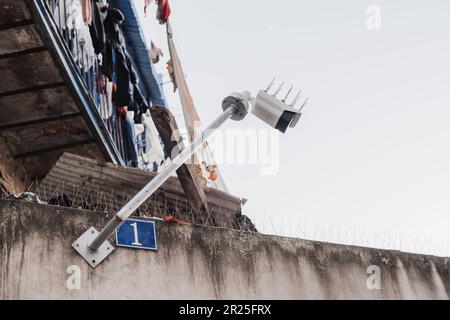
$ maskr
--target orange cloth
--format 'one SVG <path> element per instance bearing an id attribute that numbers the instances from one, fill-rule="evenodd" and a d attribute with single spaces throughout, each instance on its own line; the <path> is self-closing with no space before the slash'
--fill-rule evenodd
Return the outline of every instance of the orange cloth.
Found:
<path id="1" fill-rule="evenodd" d="M 166 68 L 169 74 L 169 75 L 174 87 L 173 91 L 174 93 L 177 89 L 177 84 L 175 78 L 175 72 L 173 68 L 172 61 L 173 60 L 168 60 L 166 63 Z"/>
<path id="2" fill-rule="evenodd" d="M 165 216 L 164 219 L 166 221 L 180 223 L 190 223 L 190 221 L 185 220 L 175 219 L 175 217 L 171 216 Z"/>
<path id="3" fill-rule="evenodd" d="M 215 181 L 217 178 L 217 174 L 215 170 L 211 171 L 209 174 L 209 178 L 211 181 Z"/>

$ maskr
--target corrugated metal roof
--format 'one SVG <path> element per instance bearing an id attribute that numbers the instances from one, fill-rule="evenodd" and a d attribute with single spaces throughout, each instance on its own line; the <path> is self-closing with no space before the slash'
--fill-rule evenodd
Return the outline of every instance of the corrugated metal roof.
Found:
<path id="1" fill-rule="evenodd" d="M 112 6 L 118 9 L 123 13 L 125 20 L 122 25 L 122 29 L 125 37 L 128 51 L 133 60 L 136 69 L 139 75 L 140 82 L 140 86 L 144 93 L 154 105 L 165 107 L 167 107 L 167 105 L 162 86 L 159 80 L 160 76 L 156 72 L 150 57 L 150 50 L 149 46 L 146 42 L 138 17 L 134 3 L 130 0 L 113 0 L 109 2 L 113 5 Z"/>

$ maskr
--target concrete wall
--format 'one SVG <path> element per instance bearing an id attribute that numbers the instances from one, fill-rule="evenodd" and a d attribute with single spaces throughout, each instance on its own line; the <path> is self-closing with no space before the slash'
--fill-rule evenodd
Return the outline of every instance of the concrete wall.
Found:
<path id="1" fill-rule="evenodd" d="M 232 299 L 361 299 L 448 299 L 450 294 L 450 263 L 448 258 L 442 258 L 350 246 L 339 245 L 211 228 L 162 222 L 157 222 L 158 252 L 118 248 L 94 270 L 71 248 L 71 243 L 91 225 L 99 229 L 109 219 L 102 213 L 35 204 L 22 201 L 12 201 L 0 200 L 0 298 L 7 299 L 93 299 L 98 298 L 193 299 L 227 298 Z M 366 269 L 372 265 L 380 267 L 380 289 L 369 289 L 367 283 L 369 276 Z M 78 269 L 80 289 L 76 289 Z"/>

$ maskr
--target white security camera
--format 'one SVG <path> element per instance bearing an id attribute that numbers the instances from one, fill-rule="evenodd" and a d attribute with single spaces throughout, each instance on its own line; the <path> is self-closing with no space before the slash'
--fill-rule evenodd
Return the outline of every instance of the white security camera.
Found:
<path id="1" fill-rule="evenodd" d="M 301 116 L 301 112 L 308 100 L 307 98 L 299 109 L 294 108 L 295 105 L 300 97 L 300 91 L 289 106 L 286 102 L 284 103 L 292 90 L 292 85 L 284 99 L 280 100 L 275 97 L 281 90 L 284 84 L 283 82 L 273 95 L 268 93 L 275 80 L 274 78 L 266 90 L 260 90 L 257 96 L 253 101 L 253 107 L 251 112 L 260 119 L 284 134 L 288 127 L 295 127 Z"/>

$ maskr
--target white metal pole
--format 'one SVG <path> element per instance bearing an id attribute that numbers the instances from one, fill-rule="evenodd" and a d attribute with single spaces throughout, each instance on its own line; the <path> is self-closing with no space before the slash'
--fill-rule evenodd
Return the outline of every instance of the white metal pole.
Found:
<path id="1" fill-rule="evenodd" d="M 171 163 L 160 172 L 142 189 L 120 209 L 117 213 L 106 225 L 88 247 L 90 250 L 95 252 L 102 244 L 132 213 L 156 191 L 196 150 L 214 133 L 215 129 L 217 129 L 227 120 L 240 110 L 237 106 L 232 104 L 213 122 L 209 125 L 207 129 L 202 132 L 200 136 L 173 158 Z"/>

